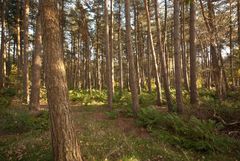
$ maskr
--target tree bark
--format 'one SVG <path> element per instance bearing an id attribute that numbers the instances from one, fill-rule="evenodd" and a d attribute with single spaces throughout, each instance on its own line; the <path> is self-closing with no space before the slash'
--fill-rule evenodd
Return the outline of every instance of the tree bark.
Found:
<path id="1" fill-rule="evenodd" d="M 52 143 L 54 158 L 55 161 L 82 161 L 80 150 L 77 140 L 70 111 L 69 103 L 68 98 L 68 90 L 67 85 L 66 74 L 63 59 L 63 51 L 61 42 L 61 35 L 59 19 L 59 14 L 57 8 L 57 0 L 42 0 L 42 17 L 43 39 L 43 45 L 45 62 L 46 79 L 47 95 L 50 114 Z"/>
<path id="2" fill-rule="evenodd" d="M 151 28 L 150 19 L 148 4 L 148 1 L 146 0 L 144 0 L 146 14 L 147 20 L 148 31 L 148 35 L 150 40 L 150 45 L 151 51 L 153 58 L 154 68 L 155 82 L 156 86 L 157 100 L 157 105 L 160 106 L 162 102 L 161 93 L 161 87 L 160 83 L 158 67 L 156 55 L 154 47 Z"/>
<path id="3" fill-rule="evenodd" d="M 109 50 L 110 46 L 109 45 L 109 26 L 108 22 L 109 24 L 108 15 L 109 17 L 108 10 L 109 0 L 105 0 L 105 44 L 106 60 L 106 65 L 107 77 L 107 81 L 108 97 L 108 104 L 109 108 L 112 108 L 113 91 L 112 72 L 112 67 L 111 69 L 112 64 L 111 59 L 111 54 Z"/>
<path id="4" fill-rule="evenodd" d="M 212 1 L 208 0 L 207 2 L 208 10 L 208 18 L 206 17 L 202 0 L 200 0 L 200 4 L 202 12 L 202 13 L 206 27 L 209 34 L 210 52 L 212 62 L 213 72 L 213 77 L 216 89 L 217 94 L 220 99 L 222 99 L 225 97 L 226 93 L 226 83 L 223 76 L 224 74 L 224 73 L 221 60 L 222 58 L 221 53 L 218 52 L 218 43 L 216 26 L 214 22 L 214 10 L 213 6 Z"/>
<path id="5" fill-rule="evenodd" d="M 181 40 L 182 56 L 182 70 L 183 74 L 184 86 L 185 90 L 189 91 L 189 83 L 188 79 L 187 62 L 187 55 L 186 44 L 185 27 L 185 3 L 186 2 L 182 1 L 182 6 L 181 17 L 182 21 L 181 26 Z"/>
<path id="6" fill-rule="evenodd" d="M 122 54 L 122 47 L 121 36 L 122 38 L 121 33 L 122 33 L 121 30 L 121 8 L 122 8 L 121 4 L 121 0 L 119 0 L 119 11 L 118 15 L 119 13 L 118 24 L 118 53 L 119 69 L 119 80 L 120 94 L 122 94 L 123 90 L 123 69 Z"/>
<path id="7" fill-rule="evenodd" d="M 135 115 L 136 117 L 139 107 L 138 90 L 136 80 L 136 75 L 134 63 L 134 57 L 132 51 L 132 47 L 131 32 L 131 28 L 130 11 L 130 0 L 125 0 L 125 8 L 126 26 L 126 44 L 128 57 L 129 67 L 129 81 L 131 93 L 132 101 L 132 108 Z"/>
<path id="8" fill-rule="evenodd" d="M 197 73 L 196 56 L 196 48 L 195 44 L 196 38 L 196 32 L 195 28 L 196 14 L 195 2 L 194 0 L 190 2 L 190 17 L 189 26 L 190 44 L 190 101 L 192 105 L 197 105 L 198 103 L 197 85 Z"/>
<path id="9" fill-rule="evenodd" d="M 114 29 L 113 31 L 114 25 L 114 15 L 113 11 L 114 5 L 114 0 L 110 0 L 110 24 L 109 29 L 110 27 L 109 34 L 109 46 L 110 54 L 109 52 L 110 56 L 109 54 L 110 58 L 110 68 L 111 74 L 112 88 L 111 86 L 112 90 L 113 95 L 114 93 L 114 85 L 115 87 L 114 82 L 114 59 L 113 61 L 114 55 L 114 49 L 113 45 L 114 33 Z"/>
<path id="10" fill-rule="evenodd" d="M 24 101 L 25 103 L 29 103 L 29 76 L 28 65 L 29 43 L 28 32 L 29 22 L 29 0 L 25 0 L 24 3 L 24 34 L 24 58 L 23 75 L 23 87 Z"/>
<path id="11" fill-rule="evenodd" d="M 96 81 L 97 85 L 97 87 L 100 91 L 102 89 L 101 80 L 101 74 L 100 70 L 101 72 L 100 57 L 100 51 L 99 47 L 100 49 L 99 42 L 99 29 L 100 25 L 99 22 L 100 18 L 100 14 L 99 12 L 100 10 L 99 5 L 98 3 L 97 10 L 96 25 L 96 32 L 97 36 L 96 34 L 97 40 L 96 59 L 97 75 L 97 81 L 96 79 L 97 83 Z"/>
<path id="12" fill-rule="evenodd" d="M 229 44 L 230 50 L 230 56 L 229 54 L 230 60 L 230 78 L 233 88 L 235 85 L 234 76 L 233 71 L 234 73 L 233 68 L 233 55 L 234 57 L 233 53 L 234 55 L 233 50 L 233 37 L 232 39 L 233 31 L 233 27 L 232 12 L 232 0 L 229 0 L 230 10 L 229 15 L 230 13 L 229 17 L 230 21 L 229 26 L 229 42 L 230 40 Z"/>
<path id="13" fill-rule="evenodd" d="M 41 24 L 41 19 L 40 15 L 41 13 L 39 9 L 36 22 L 35 41 L 35 48 L 32 60 L 32 82 L 30 98 L 30 110 L 36 110 L 36 111 L 40 109 L 40 95 L 41 77 L 41 72 L 42 60 L 41 55 L 42 49 Z M 40 10 L 40 7 L 39 8 Z"/>
<path id="14" fill-rule="evenodd" d="M 175 79 L 176 97 L 177 109 L 178 113 L 182 113 L 183 111 L 182 91 L 181 88 L 181 72 L 180 55 L 180 36 L 179 27 L 180 22 L 179 15 L 179 0 L 174 0 L 174 49 L 175 67 Z"/>
<path id="15" fill-rule="evenodd" d="M 16 19 L 17 21 L 16 26 L 17 34 L 16 32 L 17 36 L 17 51 L 16 49 L 17 55 L 17 73 L 18 77 L 20 77 L 22 68 L 22 64 L 21 49 L 21 41 L 20 26 L 20 0 L 17 0 L 16 13 L 17 11 L 16 15 Z"/>
<path id="16" fill-rule="evenodd" d="M 4 78 L 5 80 L 4 70 L 5 66 L 4 68 L 6 62 L 5 61 L 6 50 L 5 43 L 5 15 L 6 1 L 4 0 L 1 3 L 1 23 L 2 27 L 1 34 L 1 46 L 0 61 L 0 89 L 4 87 Z"/>
<path id="17" fill-rule="evenodd" d="M 167 73 L 166 60 L 165 53 L 162 48 L 163 47 L 161 35 L 161 28 L 160 21 L 158 13 L 158 4 L 157 0 L 154 0 L 155 13 L 155 17 L 157 30 L 158 49 L 160 57 L 160 61 L 162 70 L 163 82 L 165 94 L 166 99 L 169 111 L 173 111 L 172 97 L 171 96 L 170 90 L 169 86 L 170 87 L 168 79 L 169 79 Z"/>

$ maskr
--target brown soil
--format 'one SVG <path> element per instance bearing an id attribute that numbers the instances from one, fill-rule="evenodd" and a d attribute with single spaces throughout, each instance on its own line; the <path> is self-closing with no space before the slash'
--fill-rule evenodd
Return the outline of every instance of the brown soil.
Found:
<path id="1" fill-rule="evenodd" d="M 122 131 L 127 134 L 131 134 L 137 137 L 145 138 L 149 137 L 149 134 L 145 128 L 139 127 L 138 127 L 134 121 L 134 119 L 132 118 L 118 117 L 116 120 L 116 126 Z"/>

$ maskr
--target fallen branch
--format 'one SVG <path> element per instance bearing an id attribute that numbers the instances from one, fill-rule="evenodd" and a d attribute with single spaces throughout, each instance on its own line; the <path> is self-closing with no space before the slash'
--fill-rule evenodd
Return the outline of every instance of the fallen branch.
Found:
<path id="1" fill-rule="evenodd" d="M 236 121 L 231 123 L 227 123 L 223 118 L 217 115 L 215 109 L 214 112 L 213 117 L 215 118 L 219 121 L 225 126 L 234 126 L 239 124 L 240 126 L 240 122 Z"/>
<path id="2" fill-rule="evenodd" d="M 231 135 L 240 133 L 240 131 L 232 131 L 228 132 L 228 135 Z"/>

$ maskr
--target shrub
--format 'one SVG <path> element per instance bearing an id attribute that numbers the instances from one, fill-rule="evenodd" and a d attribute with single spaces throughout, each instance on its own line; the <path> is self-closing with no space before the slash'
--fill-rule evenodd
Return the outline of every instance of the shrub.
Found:
<path id="1" fill-rule="evenodd" d="M 15 88 L 5 88 L 1 90 L 1 95 L 5 96 L 6 97 L 12 97 L 16 96 L 17 92 Z"/>
<path id="2" fill-rule="evenodd" d="M 1 127 L 1 131 L 9 133 L 20 133 L 27 132 L 31 130 L 46 130 L 49 128 L 49 124 L 48 113 L 46 112 L 42 112 L 36 116 L 34 116 L 25 111 L 13 110 L 5 110 L 5 111 L 1 113 L 1 119 L 0 117 L 1 124 L 0 122 Z"/>
<path id="3" fill-rule="evenodd" d="M 39 115 L 35 117 L 33 127 L 34 130 L 48 130 L 49 128 L 49 115 L 47 111 L 43 111 L 39 114 L 37 114 Z"/>
<path id="4" fill-rule="evenodd" d="M 18 133 L 29 131 L 33 125 L 33 117 L 31 117 L 28 113 L 24 112 L 17 111 L 12 111 L 6 110 L 8 111 L 5 111 L 1 118 L 2 128 L 3 131 L 13 133 Z"/>
<path id="5" fill-rule="evenodd" d="M 5 88 L 1 90 L 0 93 L 0 109 L 2 109 L 6 108 L 10 105 L 12 97 L 13 97 L 17 94 L 16 89 L 12 88 Z"/>
<path id="6" fill-rule="evenodd" d="M 74 101 L 79 101 L 81 103 L 86 105 L 94 103 L 101 103 L 105 102 L 107 98 L 106 93 L 105 91 L 92 90 L 92 93 L 89 93 L 89 91 L 75 90 L 70 90 L 69 93 L 70 100 L 76 102 Z"/>
<path id="7" fill-rule="evenodd" d="M 0 108 L 1 110 L 9 106 L 10 104 L 10 100 L 8 98 L 4 97 L 0 97 Z"/>
<path id="8" fill-rule="evenodd" d="M 238 143 L 231 139 L 227 137 L 223 137 L 219 135 L 217 135 L 216 130 L 223 126 L 220 124 L 216 124 L 215 121 L 209 120 L 200 120 L 193 116 L 189 120 L 185 120 L 176 114 L 162 113 L 158 112 L 156 109 L 150 108 L 142 108 L 139 113 L 138 123 L 143 126 L 147 127 L 150 132 L 155 136 L 161 138 L 159 139 L 167 141 L 170 143 L 176 145 L 176 144 L 184 148 L 207 152 L 212 151 L 217 151 L 221 152 L 226 150 L 230 147 L 233 147 L 240 143 Z"/>

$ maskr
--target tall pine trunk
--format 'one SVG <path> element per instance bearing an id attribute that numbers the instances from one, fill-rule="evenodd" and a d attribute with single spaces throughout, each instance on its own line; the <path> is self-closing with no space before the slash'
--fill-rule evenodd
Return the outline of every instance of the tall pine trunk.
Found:
<path id="1" fill-rule="evenodd" d="M 32 60 L 32 81 L 30 99 L 30 110 L 39 110 L 40 106 L 40 95 L 41 77 L 41 70 L 42 62 L 41 53 L 42 49 L 41 30 L 41 21 L 40 16 L 41 12 L 39 9 L 36 22 L 35 41 L 35 47 Z"/>
<path id="2" fill-rule="evenodd" d="M 28 64 L 29 48 L 29 39 L 28 35 L 29 19 L 29 11 L 30 7 L 29 4 L 29 0 L 25 0 L 24 3 L 24 34 L 24 58 L 23 63 L 24 61 L 23 72 L 23 87 L 24 101 L 25 103 L 29 103 L 29 77 Z"/>
<path id="3" fill-rule="evenodd" d="M 150 42 L 150 47 L 153 58 L 154 63 L 153 61 L 154 72 L 156 88 L 157 98 L 157 105 L 160 106 L 162 101 L 161 94 L 161 89 L 159 76 L 159 72 L 158 67 L 156 54 L 155 52 L 153 40 L 151 30 L 150 17 L 148 5 L 148 1 L 146 0 L 144 0 L 145 9 L 146 13 L 147 21 L 148 35 Z"/>
<path id="4" fill-rule="evenodd" d="M 112 67 L 111 55 L 110 57 L 111 54 L 109 50 L 109 26 L 108 22 L 109 24 L 108 15 L 109 17 L 108 10 L 108 6 L 109 0 L 105 0 L 105 16 L 104 14 L 105 18 L 105 44 L 106 60 L 106 67 L 107 81 L 108 97 L 108 104 L 109 108 L 112 108 L 113 91 L 112 72 L 112 70 L 111 65 Z"/>
<path id="5" fill-rule="evenodd" d="M 197 79 L 197 74 L 196 57 L 196 46 L 195 48 L 196 34 L 195 27 L 196 15 L 195 2 L 194 0 L 190 2 L 190 15 L 189 26 L 190 44 L 190 101 L 192 105 L 197 105 L 198 103 L 197 85 L 196 83 Z"/>
<path id="6" fill-rule="evenodd" d="M 42 17 L 43 39 L 44 59 L 46 75 L 46 79 L 47 95 L 50 114 L 52 143 L 54 160 L 57 161 L 82 161 L 79 147 L 74 129 L 73 123 L 70 111 L 68 96 L 68 90 L 66 76 L 65 68 L 63 60 L 63 51 L 62 46 L 60 26 L 59 19 L 59 14 L 57 10 L 57 0 L 42 0 Z"/>
<path id="7" fill-rule="evenodd" d="M 137 112 L 139 108 L 138 90 L 136 76 L 134 61 L 134 57 L 132 51 L 132 47 L 131 32 L 131 28 L 130 11 L 130 0 L 125 0 L 125 8 L 126 26 L 126 43 L 127 51 L 129 66 L 129 81 L 131 93 L 132 101 L 132 108 L 135 115 L 137 115 Z"/>
<path id="8" fill-rule="evenodd" d="M 164 50 L 161 48 L 163 47 L 161 35 L 161 28 L 160 21 L 158 13 L 158 4 L 157 0 L 154 0 L 155 14 L 156 23 L 157 31 L 158 48 L 158 49 L 160 57 L 160 61 L 162 70 L 163 81 L 163 85 L 165 93 L 166 101 L 167 101 L 168 109 L 169 111 L 173 111 L 172 97 L 171 97 L 169 81 L 167 80 L 169 79 L 168 77 L 166 63 L 166 59 Z"/>
<path id="9" fill-rule="evenodd" d="M 174 49 L 175 67 L 175 79 L 176 97 L 177 109 L 178 113 L 182 113 L 183 111 L 183 107 L 181 82 L 181 69 L 180 52 L 179 53 L 180 45 L 180 28 L 179 23 L 180 25 L 179 12 L 179 0 L 174 0 Z"/>
<path id="10" fill-rule="evenodd" d="M 5 66 L 4 68 L 6 62 L 5 61 L 6 50 L 5 41 L 5 15 L 6 1 L 4 0 L 0 3 L 2 7 L 1 8 L 1 23 L 2 27 L 1 36 L 1 46 L 0 61 L 0 89 L 4 87 L 4 81 L 5 77 L 4 70 Z"/>

